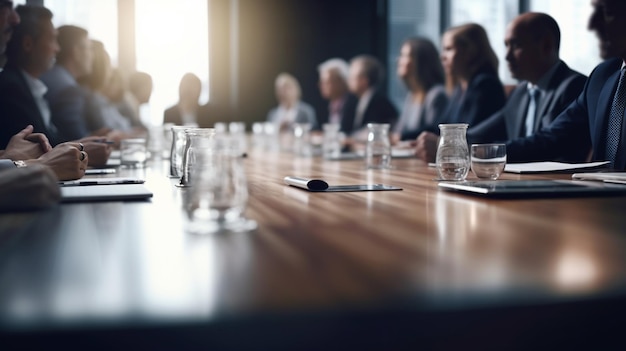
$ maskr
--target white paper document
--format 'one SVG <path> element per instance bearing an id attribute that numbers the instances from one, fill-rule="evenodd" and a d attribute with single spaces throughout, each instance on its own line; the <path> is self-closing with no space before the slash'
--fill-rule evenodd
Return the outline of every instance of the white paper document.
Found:
<path id="1" fill-rule="evenodd" d="M 608 182 L 622 184 L 626 184 L 626 172 L 599 172 L 595 173 L 575 173 L 572 175 L 572 179 L 577 180 L 591 180 Z"/>
<path id="2" fill-rule="evenodd" d="M 610 161 L 600 161 L 602 162 L 580 163 L 575 164 L 556 162 L 539 162 L 506 164 L 505 168 L 505 172 L 514 173 L 530 173 L 553 172 L 572 170 L 594 168 L 608 164 Z"/>

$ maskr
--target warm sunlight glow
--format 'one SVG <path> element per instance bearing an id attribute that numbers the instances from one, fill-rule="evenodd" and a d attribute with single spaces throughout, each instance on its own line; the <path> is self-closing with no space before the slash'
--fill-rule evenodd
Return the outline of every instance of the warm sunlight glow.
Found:
<path id="1" fill-rule="evenodd" d="M 191 72 L 197 75 L 203 82 L 203 93 L 200 98 L 202 103 L 208 101 L 209 60 L 208 53 L 208 12 L 206 0 L 181 0 L 176 2 L 159 0 L 136 0 L 136 46 L 137 70 L 149 73 L 153 77 L 154 88 L 150 102 L 150 121 L 154 126 L 162 123 L 164 109 L 178 102 L 178 88 L 181 77 L 187 72 Z"/>
<path id="2" fill-rule="evenodd" d="M 99 40 L 103 42 L 107 51 L 111 57 L 112 64 L 116 67 L 118 60 L 118 51 L 117 0 L 100 0 L 96 1 L 74 0 L 45 0 L 45 6 L 53 12 L 53 22 L 56 28 L 62 25 L 75 25 L 87 29 L 91 38 Z"/>

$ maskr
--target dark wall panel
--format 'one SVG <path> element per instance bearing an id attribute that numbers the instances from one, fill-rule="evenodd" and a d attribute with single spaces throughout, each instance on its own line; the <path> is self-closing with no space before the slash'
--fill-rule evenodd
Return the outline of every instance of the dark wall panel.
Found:
<path id="1" fill-rule="evenodd" d="M 239 51 L 238 76 L 238 100 L 230 117 L 250 122 L 264 120 L 269 109 L 276 105 L 273 86 L 274 79 L 281 72 L 289 72 L 299 80 L 302 86 L 304 100 L 312 104 L 318 114 L 326 114 L 326 103 L 321 99 L 317 86 L 317 65 L 328 58 L 339 57 L 348 60 L 357 54 L 366 53 L 375 55 L 384 61 L 385 55 L 385 34 L 384 21 L 381 21 L 381 6 L 387 3 L 381 0 L 239 0 L 239 36 L 237 40 Z M 211 45 L 212 55 L 218 50 L 217 54 L 223 56 L 223 50 L 228 48 Z M 220 72 L 228 71 L 229 68 L 213 65 L 212 72 L 216 70 Z M 220 89 L 220 85 L 227 85 L 226 82 L 216 82 L 213 89 Z M 227 103 L 223 98 L 215 104 Z M 212 16 L 220 15 L 213 12 Z"/>

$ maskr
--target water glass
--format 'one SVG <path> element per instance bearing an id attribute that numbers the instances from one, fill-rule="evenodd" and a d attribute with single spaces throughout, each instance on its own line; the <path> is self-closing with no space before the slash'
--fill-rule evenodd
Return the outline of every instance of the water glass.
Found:
<path id="1" fill-rule="evenodd" d="M 379 124 L 371 123 L 367 124 L 368 132 L 365 156 L 366 167 L 372 169 L 385 169 L 391 167 L 391 145 L 389 135 L 390 124 Z"/>
<path id="2" fill-rule="evenodd" d="M 122 166 L 133 167 L 142 167 L 145 162 L 147 158 L 147 154 L 146 139 L 140 138 L 134 138 L 132 139 L 125 139 L 121 140 L 120 145 L 120 157 Z"/>
<path id="3" fill-rule="evenodd" d="M 238 149 L 237 151 L 240 156 L 246 153 L 247 149 L 246 130 L 246 126 L 244 122 L 229 122 L 229 132 L 233 140 L 234 146 Z"/>
<path id="4" fill-rule="evenodd" d="M 469 124 L 439 124 L 440 132 L 439 142 L 436 155 L 436 165 L 439 176 L 441 180 L 464 181 L 466 178 L 470 168 L 470 157 L 466 137 L 466 131 Z"/>
<path id="5" fill-rule="evenodd" d="M 190 169 L 188 187 L 183 195 L 184 210 L 187 218 L 186 230 L 191 233 L 202 234 L 207 234 L 225 231 L 242 232 L 256 229 L 258 223 L 243 216 L 248 199 L 247 180 L 241 156 L 238 154 L 236 141 L 226 135 L 216 135 L 210 143 L 211 147 L 197 150 L 195 156 L 196 166 Z"/>
<path id="6" fill-rule="evenodd" d="M 506 144 L 473 144 L 471 147 L 471 169 L 478 178 L 495 180 L 499 178 L 505 167 L 506 163 Z"/>
<path id="7" fill-rule="evenodd" d="M 293 128 L 293 134 L 294 138 L 293 143 L 293 150 L 296 155 L 305 156 L 311 156 L 312 152 L 311 142 L 310 138 L 311 124 L 309 123 L 294 123 Z"/>
<path id="8" fill-rule="evenodd" d="M 336 158 L 340 156 L 341 152 L 340 124 L 323 124 L 323 142 L 322 146 L 323 152 L 323 157 L 328 159 L 329 158 Z"/>

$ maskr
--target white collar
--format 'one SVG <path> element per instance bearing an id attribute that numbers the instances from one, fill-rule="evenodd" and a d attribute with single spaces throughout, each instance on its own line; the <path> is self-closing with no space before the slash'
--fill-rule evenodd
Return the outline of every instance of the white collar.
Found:
<path id="1" fill-rule="evenodd" d="M 38 96 L 43 97 L 46 93 L 48 90 L 47 86 L 40 80 L 32 76 L 26 72 L 22 70 L 21 71 L 21 72 L 25 79 L 30 90 L 33 94 L 34 96 Z"/>

